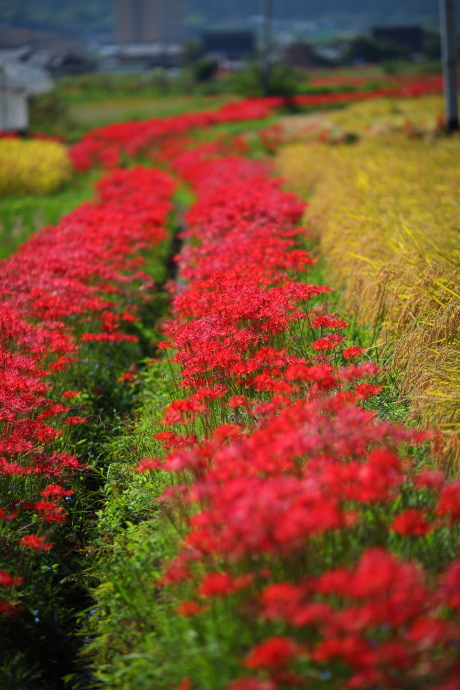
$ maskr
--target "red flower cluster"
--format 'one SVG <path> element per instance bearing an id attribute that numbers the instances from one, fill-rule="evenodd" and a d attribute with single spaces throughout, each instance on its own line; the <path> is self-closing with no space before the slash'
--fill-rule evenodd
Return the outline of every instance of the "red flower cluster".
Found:
<path id="1" fill-rule="evenodd" d="M 255 120 L 269 117 L 273 112 L 286 104 L 286 99 L 282 97 L 266 97 L 249 99 L 227 103 L 216 110 L 187 114 L 166 118 L 157 118 L 142 122 L 135 121 L 113 124 L 92 130 L 84 135 L 81 141 L 70 148 L 70 154 L 76 171 L 84 171 L 96 165 L 108 168 L 113 168 L 119 165 L 126 156 L 136 156 L 163 152 L 163 157 L 167 150 L 167 161 L 185 145 L 181 138 L 192 130 L 207 128 L 216 124 Z M 425 75 L 417 80 L 402 80 L 381 88 L 368 90 L 326 93 L 302 94 L 288 98 L 290 106 L 317 107 L 383 97 L 415 97 L 442 91 L 442 79 L 436 75 Z M 261 144 L 271 153 L 284 139 L 276 125 L 261 134 Z M 240 142 L 244 146 L 244 140 Z"/>
<path id="2" fill-rule="evenodd" d="M 167 142 L 174 147 L 174 140 L 194 129 L 203 129 L 217 124 L 262 119 L 268 117 L 273 111 L 276 104 L 266 99 L 247 99 L 243 101 L 230 102 L 216 110 L 187 114 L 166 118 L 157 118 L 144 122 L 127 122 L 115 124 L 92 130 L 83 136 L 82 140 L 70 148 L 70 153 L 75 169 L 83 172 L 96 164 L 105 167 L 116 167 L 124 155 L 135 156 L 148 153 Z"/>
<path id="3" fill-rule="evenodd" d="M 191 506 L 186 535 L 160 581 L 164 586 L 182 583 L 179 613 L 193 619 L 229 596 L 234 598 L 233 610 L 245 626 L 245 617 L 259 616 L 258 639 L 241 666 L 260 674 L 236 680 L 228 686 L 233 690 L 303 686 L 326 671 L 339 687 L 443 687 L 458 674 L 460 632 L 455 621 L 460 599 L 460 560 L 452 561 L 460 523 L 458 482 L 447 483 L 440 472 L 417 473 L 401 456 L 398 448 L 425 440 L 429 435 L 383 421 L 356 403 L 382 390 L 374 384 L 358 382 L 377 374 L 372 362 L 348 363 L 364 354 L 358 346 L 346 347 L 344 332 L 348 324 L 316 301 L 329 288 L 298 281 L 296 271 L 312 261 L 295 245 L 295 237 L 304 230 L 294 227 L 304 205 L 268 177 L 264 165 L 232 156 L 217 159 L 207 150 L 188 151 L 176 158 L 173 166 L 195 189 L 198 199 L 188 214 L 187 243 L 178 260 L 185 287 L 174 286 L 174 319 L 165 326 L 168 341 L 163 346 L 177 349 L 174 360 L 181 367 L 182 384 L 191 394 L 171 404 L 164 415 L 165 430 L 156 435 L 169 451 L 165 459 L 144 458 L 137 471 L 161 468 L 177 473 L 184 483 L 167 491 L 162 500 L 176 501 Z M 436 571 L 430 549 L 436 547 L 432 534 L 450 544 Z M 287 635 L 275 634 L 281 624 Z"/>
<path id="4" fill-rule="evenodd" d="M 87 419 L 78 415 L 67 416 L 71 408 L 66 402 L 77 394 L 73 391 L 61 391 L 63 383 L 59 381 L 59 372 L 68 368 L 76 360 L 81 343 L 91 340 L 115 342 L 136 337 L 122 332 L 123 323 L 135 320 L 137 293 L 150 286 L 152 280 L 140 271 L 142 251 L 162 240 L 165 235 L 164 224 L 171 207 L 170 198 L 174 188 L 172 180 L 161 172 L 138 167 L 128 170 L 117 170 L 98 184 L 99 198 L 78 208 L 67 216 L 55 227 L 48 227 L 36 234 L 8 259 L 0 263 L 0 474 L 11 479 L 0 509 L 0 519 L 11 523 L 11 554 L 17 541 L 17 519 L 25 528 L 38 516 L 40 524 L 65 522 L 67 515 L 62 503 L 73 492 L 58 484 L 48 484 L 50 478 L 65 480 L 81 467 L 76 457 L 47 447 L 63 433 L 64 425 L 84 424 Z M 19 544 L 39 551 L 51 548 L 45 537 L 27 533 Z"/>
<path id="5" fill-rule="evenodd" d="M 443 85 L 442 78 L 436 75 L 424 75 L 423 77 L 416 80 L 407 81 L 400 84 L 363 91 L 349 91 L 340 93 L 310 94 L 300 95 L 295 97 L 295 101 L 296 105 L 313 106 L 328 105 L 338 103 L 345 103 L 387 97 L 401 98 L 408 97 L 419 97 L 431 94 L 442 92 Z"/>

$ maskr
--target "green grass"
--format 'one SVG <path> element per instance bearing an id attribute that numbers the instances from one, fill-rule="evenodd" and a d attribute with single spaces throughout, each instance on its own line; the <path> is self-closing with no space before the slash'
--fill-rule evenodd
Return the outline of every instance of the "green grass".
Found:
<path id="1" fill-rule="evenodd" d="M 138 120 L 159 117 L 167 117 L 204 110 L 215 109 L 224 104 L 235 99 L 233 94 L 206 96 L 147 97 L 143 96 L 106 98 L 102 101 L 77 103 L 69 105 L 69 116 L 77 126 L 85 128 L 99 127 L 112 122 L 120 122 L 126 120 Z"/>
<path id="2" fill-rule="evenodd" d="M 84 201 L 92 196 L 94 182 L 99 177 L 99 173 L 92 173 L 80 176 L 74 178 L 69 185 L 52 195 L 6 197 L 0 199 L 0 259 L 4 259 L 16 250 L 18 246 L 25 242 L 31 234 L 48 225 L 56 225 L 62 216 L 70 212 Z"/>

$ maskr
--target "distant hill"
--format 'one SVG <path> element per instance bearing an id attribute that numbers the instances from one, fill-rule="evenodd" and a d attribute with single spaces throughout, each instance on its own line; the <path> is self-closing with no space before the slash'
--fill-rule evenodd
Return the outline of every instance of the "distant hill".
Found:
<path id="1" fill-rule="evenodd" d="M 435 26 L 438 22 L 438 0 L 380 0 L 373 2 L 366 0 L 273 0 L 273 11 L 275 18 L 307 20 L 329 17 L 337 21 L 364 27 L 376 24 L 418 24 Z M 91 32 L 114 31 L 114 0 L 0 0 L 0 23 L 65 30 L 80 34 Z M 190 0 L 186 0 L 189 25 L 199 27 L 209 23 L 218 24 L 243 22 L 248 16 L 260 14 L 261 0 Z"/>

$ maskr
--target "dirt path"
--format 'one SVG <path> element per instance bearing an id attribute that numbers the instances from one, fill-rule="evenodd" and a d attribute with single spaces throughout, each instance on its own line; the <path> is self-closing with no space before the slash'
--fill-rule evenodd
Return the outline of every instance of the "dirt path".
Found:
<path id="1" fill-rule="evenodd" d="M 286 134 L 294 135 L 309 127 L 323 129 L 329 128 L 332 126 L 330 121 L 326 112 L 315 112 L 313 113 L 304 113 L 296 115 L 286 115 L 279 118 L 279 122 L 282 126 Z"/>

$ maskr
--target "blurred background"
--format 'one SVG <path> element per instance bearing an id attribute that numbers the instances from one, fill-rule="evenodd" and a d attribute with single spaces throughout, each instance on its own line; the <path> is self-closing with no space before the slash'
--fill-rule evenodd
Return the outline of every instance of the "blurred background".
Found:
<path id="1" fill-rule="evenodd" d="M 370 89 L 385 85 L 388 77 L 397 74 L 441 73 L 441 47 L 438 0 L 382 0 L 378 3 L 355 0 L 235 0 L 231 3 L 221 0 L 67 0 L 0 0 L 0 90 L 16 91 L 7 104 L 3 95 L 0 116 L 1 129 L 50 131 L 75 139 L 88 128 L 113 121 L 171 114 L 181 109 L 176 97 L 244 95 L 314 93 L 363 87 Z M 165 103 L 157 100 L 153 108 L 152 97 L 169 96 Z"/>

